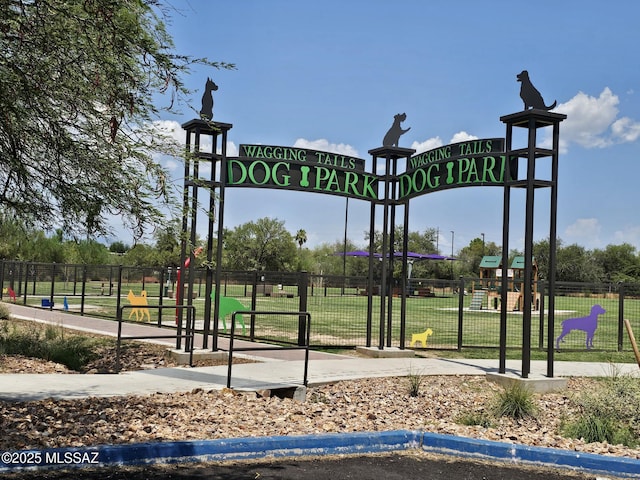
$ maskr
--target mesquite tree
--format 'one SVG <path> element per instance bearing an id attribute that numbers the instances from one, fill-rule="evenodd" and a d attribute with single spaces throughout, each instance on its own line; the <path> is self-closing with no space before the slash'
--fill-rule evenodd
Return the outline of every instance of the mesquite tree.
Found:
<path id="1" fill-rule="evenodd" d="M 166 173 L 156 159 L 156 154 L 171 151 L 171 144 L 152 127 L 162 108 L 171 108 L 173 101 L 185 101 L 188 92 L 181 79 L 194 63 L 207 64 L 217 68 L 233 68 L 230 64 L 212 62 L 175 53 L 172 40 L 165 27 L 166 10 L 157 0 L 0 0 L 0 202 L 0 213 L 49 230 L 60 226 L 66 231 L 94 236 L 109 232 L 108 215 L 117 215 L 138 235 L 160 218 L 159 206 L 171 200 Z M 153 102 L 158 93 L 166 93 L 166 105 L 159 109 Z"/>

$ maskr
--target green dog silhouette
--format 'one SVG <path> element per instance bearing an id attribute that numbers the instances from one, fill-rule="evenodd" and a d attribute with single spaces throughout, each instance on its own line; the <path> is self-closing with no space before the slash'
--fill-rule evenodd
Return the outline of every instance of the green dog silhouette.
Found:
<path id="1" fill-rule="evenodd" d="M 231 297 L 227 297 L 220 295 L 219 313 L 219 317 L 223 323 L 224 332 L 227 333 L 227 327 L 225 317 L 237 311 L 248 310 L 248 308 L 243 305 L 236 299 Z M 242 331 L 244 336 L 246 333 L 246 329 L 245 324 L 243 318 L 239 313 L 238 318 L 242 327 Z M 212 290 L 211 299 L 215 301 L 215 290 Z"/>

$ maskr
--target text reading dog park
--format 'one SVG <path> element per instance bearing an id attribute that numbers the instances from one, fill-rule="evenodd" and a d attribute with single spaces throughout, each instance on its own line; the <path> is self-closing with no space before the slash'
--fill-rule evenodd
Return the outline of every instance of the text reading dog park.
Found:
<path id="1" fill-rule="evenodd" d="M 403 199 L 443 189 L 466 186 L 499 185 L 503 184 L 506 165 L 506 155 L 495 155 L 504 151 L 504 140 L 499 138 L 468 141 L 444 146 L 414 156 L 409 159 L 407 171 L 399 177 L 399 197 Z"/>
<path id="2" fill-rule="evenodd" d="M 367 200 L 379 200 L 378 184 L 380 176 L 364 172 L 364 160 L 333 153 L 290 147 L 254 145 L 240 145 L 240 157 L 227 159 L 227 186 L 264 187 L 319 192 Z M 504 139 L 492 138 L 467 141 L 440 147 L 414 156 L 408 159 L 405 172 L 397 177 L 399 187 L 398 199 L 405 199 L 447 188 L 488 185 L 503 185 L 507 159 L 504 153 Z"/>
<path id="3" fill-rule="evenodd" d="M 240 157 L 227 160 L 227 186 L 265 187 L 309 191 L 366 199 L 378 199 L 377 185 L 378 177 L 364 172 L 364 160 L 333 153 L 290 147 L 255 145 L 240 145 Z"/>

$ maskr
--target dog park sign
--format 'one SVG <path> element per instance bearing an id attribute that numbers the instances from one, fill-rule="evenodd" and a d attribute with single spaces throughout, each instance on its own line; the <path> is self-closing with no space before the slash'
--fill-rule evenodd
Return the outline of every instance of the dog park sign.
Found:
<path id="1" fill-rule="evenodd" d="M 239 148 L 240 157 L 228 158 L 226 186 L 262 187 L 323 193 L 367 200 L 379 200 L 378 191 L 379 176 L 365 172 L 365 161 L 351 156 L 302 148 L 279 146 L 241 144 Z M 442 146 L 414 156 L 408 159 L 405 173 L 397 177 L 399 185 L 398 200 L 407 200 L 416 196 L 448 188 L 470 186 L 503 185 L 506 159 L 504 153 L 504 139 L 499 138 L 473 140 Z"/>
<path id="2" fill-rule="evenodd" d="M 369 200 L 378 200 L 378 177 L 365 172 L 365 160 L 339 154 L 293 147 L 241 144 L 239 148 L 240 157 L 227 159 L 227 186 L 265 187 L 272 188 L 316 192 Z"/>
<path id="3" fill-rule="evenodd" d="M 506 157 L 504 153 L 504 139 L 500 138 L 474 140 L 443 146 L 415 155 L 409 159 L 406 172 L 399 177 L 399 199 L 408 199 L 423 194 L 449 188 L 469 186 L 503 185 L 506 166 Z"/>

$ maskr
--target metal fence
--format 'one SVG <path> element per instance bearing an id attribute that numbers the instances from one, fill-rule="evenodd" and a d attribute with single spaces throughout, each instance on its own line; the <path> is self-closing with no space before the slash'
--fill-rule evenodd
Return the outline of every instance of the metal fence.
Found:
<path id="1" fill-rule="evenodd" d="M 313 347 L 344 348 L 377 344 L 382 332 L 386 346 L 409 346 L 414 335 L 430 330 L 425 347 L 434 349 L 495 348 L 499 345 L 502 282 L 498 279 L 463 278 L 455 280 L 411 279 L 406 289 L 408 297 L 400 298 L 400 288 L 392 286 L 391 314 L 387 302 L 381 311 L 381 286 L 374 286 L 370 298 L 365 277 L 322 276 L 299 273 L 226 271 L 221 276 L 220 295 L 225 299 L 233 299 L 245 310 L 264 312 L 309 312 L 312 319 L 311 343 Z M 154 306 L 175 305 L 176 270 L 112 266 L 45 264 L 3 261 L 0 266 L 1 299 L 35 307 L 65 310 L 72 313 L 116 319 L 119 306 L 136 304 L 139 308 L 129 308 L 124 319 L 175 327 L 176 315 L 166 308 L 143 309 L 145 305 Z M 555 324 L 554 339 L 561 336 L 563 320 L 589 318 L 593 308 L 597 304 L 606 312 L 598 315 L 592 349 L 603 351 L 627 351 L 631 349 L 624 325 L 624 319 L 630 319 L 633 331 L 640 331 L 640 284 L 592 284 L 559 282 L 555 290 Z M 253 314 L 242 319 L 246 328 L 238 332 L 239 337 L 285 344 L 299 344 L 306 334 L 286 316 Z M 547 349 L 548 293 L 544 283 L 536 283 L 534 289 L 531 341 L 532 348 Z M 507 317 L 507 348 L 522 346 L 522 285 L 511 280 L 506 285 L 508 292 Z M 194 273 L 193 298 L 189 300 L 197 307 L 196 329 L 204 330 L 205 314 L 206 269 L 197 269 Z M 583 330 L 571 330 L 559 345 L 561 351 L 586 350 L 588 327 Z M 226 335 L 230 324 L 230 310 L 218 323 L 219 335 Z M 404 329 L 402 329 L 401 306 L 402 299 L 405 303 Z M 421 341 L 413 345 L 421 348 L 425 346 Z M 407 335 L 402 343 L 401 330 Z"/>

